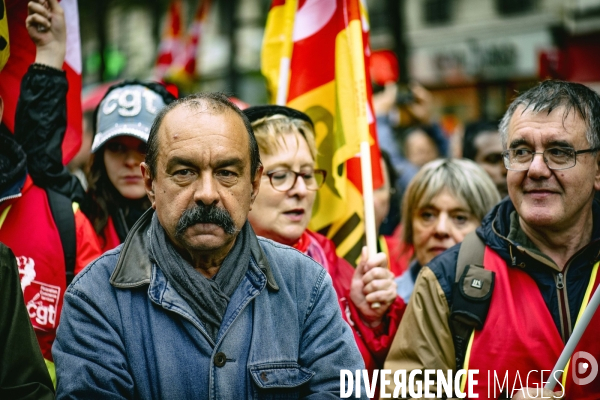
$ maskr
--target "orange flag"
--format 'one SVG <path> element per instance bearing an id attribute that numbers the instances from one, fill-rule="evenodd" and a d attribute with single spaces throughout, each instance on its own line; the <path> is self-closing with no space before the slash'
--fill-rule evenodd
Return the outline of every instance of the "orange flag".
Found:
<path id="1" fill-rule="evenodd" d="M 262 72 L 266 79 L 272 102 L 287 105 L 307 113 L 314 120 L 318 147 L 317 166 L 328 171 L 327 183 L 320 189 L 314 208 L 310 228 L 326 234 L 337 246 L 338 255 L 345 257 L 351 264 L 355 264 L 364 243 L 364 214 L 359 153 L 360 143 L 366 141 L 370 142 L 374 188 L 382 184 L 379 151 L 376 140 L 375 119 L 371 101 L 371 87 L 365 67 L 368 63 L 369 47 L 369 24 L 366 9 L 360 0 L 274 0 L 268 15 L 262 54 Z"/>

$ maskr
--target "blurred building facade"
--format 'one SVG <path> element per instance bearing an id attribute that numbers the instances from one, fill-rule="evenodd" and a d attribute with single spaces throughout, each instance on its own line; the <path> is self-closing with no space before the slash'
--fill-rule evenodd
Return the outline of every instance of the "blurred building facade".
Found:
<path id="1" fill-rule="evenodd" d="M 170 0 L 109 0 L 91 3 L 79 0 L 81 25 L 82 51 L 84 66 L 84 86 L 93 87 L 100 83 L 129 78 L 153 79 L 157 52 L 164 26 L 168 23 L 166 16 Z M 183 88 L 183 93 L 204 90 L 224 91 L 252 104 L 267 102 L 266 91 L 260 71 L 260 52 L 265 22 L 270 0 L 212 0 L 208 15 L 203 26 L 196 69 L 197 79 Z M 204 0 L 183 0 L 184 12 L 182 24 L 189 27 L 199 2 Z"/>
<path id="2" fill-rule="evenodd" d="M 405 38 L 408 50 L 407 61 L 410 77 L 422 83 L 434 93 L 438 113 L 455 115 L 460 121 L 469 121 L 481 118 L 499 118 L 516 92 L 531 86 L 541 79 L 554 78 L 582 82 L 599 89 L 600 77 L 600 0 L 404 0 Z"/>
<path id="3" fill-rule="evenodd" d="M 547 77 L 578 81 L 600 89 L 600 0 L 365 0 L 371 17 L 372 49 L 392 49 L 399 55 L 402 81 L 416 80 L 428 88 L 434 95 L 436 118 L 450 116 L 461 121 L 500 117 L 514 94 Z M 109 0 L 91 3 L 80 0 L 82 51 L 84 62 L 84 85 L 133 77 L 151 79 L 169 0 Z M 272 0 L 212 0 L 210 11 L 203 28 L 197 67 L 198 79 L 187 91 L 204 90 L 226 91 L 251 104 L 268 101 L 260 70 L 260 52 L 265 21 Z M 199 0 L 184 0 L 186 8 L 185 23 L 190 23 Z"/>

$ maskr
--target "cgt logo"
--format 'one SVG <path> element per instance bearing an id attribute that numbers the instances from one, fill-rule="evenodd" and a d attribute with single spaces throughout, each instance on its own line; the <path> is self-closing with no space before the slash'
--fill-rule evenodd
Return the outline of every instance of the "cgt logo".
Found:
<path id="1" fill-rule="evenodd" d="M 574 368 L 573 373 L 573 379 L 576 385 L 586 385 L 592 382 L 597 376 L 599 371 L 598 367 L 598 363 L 594 356 L 584 351 L 579 351 L 573 354 L 572 364 Z"/>

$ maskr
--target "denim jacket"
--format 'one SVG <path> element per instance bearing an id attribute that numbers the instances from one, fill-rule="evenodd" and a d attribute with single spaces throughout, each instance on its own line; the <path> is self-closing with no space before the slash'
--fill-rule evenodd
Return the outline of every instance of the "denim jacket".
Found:
<path id="1" fill-rule="evenodd" d="M 106 253 L 79 274 L 65 293 L 64 306 L 53 352 L 58 377 L 57 398 L 166 399 L 255 399 L 340 398 L 340 369 L 363 369 L 364 365 L 349 328 L 342 318 L 330 277 L 320 265 L 298 251 L 263 238 L 255 238 L 251 248 L 251 260 L 245 277 L 231 297 L 215 344 L 201 322 L 183 299 L 168 282 L 160 269 L 150 261 L 147 249 L 147 232 L 152 213 L 148 211 L 136 224 L 124 244 Z M 361 395 L 366 392 L 361 383 Z"/>

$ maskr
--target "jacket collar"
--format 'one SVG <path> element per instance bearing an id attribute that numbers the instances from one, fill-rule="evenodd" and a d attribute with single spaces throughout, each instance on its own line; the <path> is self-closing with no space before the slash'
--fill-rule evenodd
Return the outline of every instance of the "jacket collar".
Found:
<path id="1" fill-rule="evenodd" d="M 25 172 L 22 177 L 0 194 L 0 203 L 17 198 L 21 197 L 23 192 L 25 192 L 26 179 L 28 176 Z"/>
<path id="2" fill-rule="evenodd" d="M 481 225 L 477 230 L 480 237 L 505 260 L 509 265 L 516 266 L 523 266 L 519 254 L 526 255 L 551 268 L 559 270 L 555 263 L 541 253 L 530 240 L 525 241 L 517 240 L 525 235 L 523 232 L 516 232 L 521 229 L 518 220 L 518 215 L 514 206 L 509 197 L 507 196 L 488 213 L 484 218 Z M 592 236 L 590 242 L 576 254 L 593 247 L 597 247 L 600 242 L 600 225 L 598 217 L 600 216 L 600 203 L 594 199 L 592 206 L 593 221 Z"/>
<path id="3" fill-rule="evenodd" d="M 137 287 L 149 284 L 152 276 L 152 261 L 150 260 L 149 237 L 149 229 L 154 211 L 153 209 L 149 209 L 138 220 L 131 229 L 125 241 L 122 246 L 119 258 L 116 266 L 110 278 L 110 282 L 114 287 L 124 289 Z M 251 256 L 267 279 L 267 287 L 273 291 L 278 291 L 279 287 L 272 273 L 270 266 L 255 234 L 252 234 L 251 247 Z"/>

